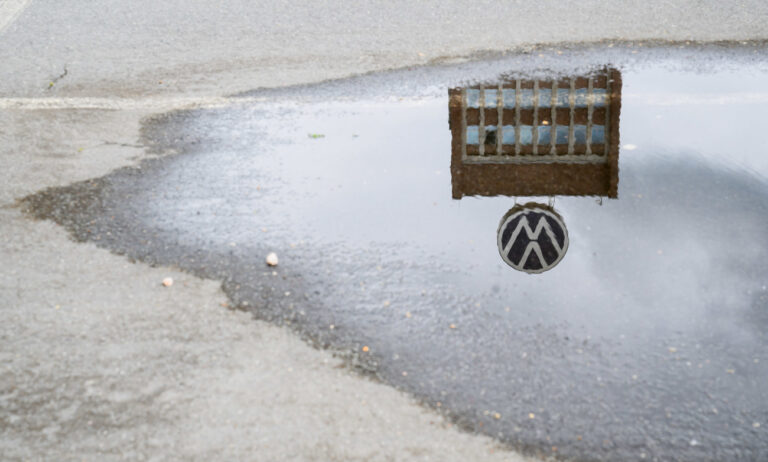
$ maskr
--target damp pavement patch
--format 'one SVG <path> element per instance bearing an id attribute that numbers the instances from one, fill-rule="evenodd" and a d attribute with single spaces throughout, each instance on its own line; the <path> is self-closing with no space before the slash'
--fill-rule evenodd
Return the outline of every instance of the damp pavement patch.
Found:
<path id="1" fill-rule="evenodd" d="M 697 50 L 685 69 L 675 65 L 686 53 L 650 51 L 644 62 L 610 50 L 592 49 L 585 63 L 580 54 L 548 55 L 544 69 L 523 55 L 477 65 L 485 74 L 464 73 L 468 65 L 416 70 L 412 81 L 405 71 L 265 93 L 265 103 L 163 114 L 145 122 L 143 142 L 162 155 L 97 179 L 43 191 L 22 201 L 29 214 L 62 223 L 77 240 L 89 241 L 145 263 L 178 267 L 199 276 L 219 280 L 233 304 L 263 319 L 293 327 L 315 346 L 334 349 L 354 366 L 446 413 L 464 428 L 489 435 L 524 451 L 579 460 L 757 460 L 768 457 L 768 357 L 766 351 L 768 248 L 768 164 L 760 117 L 767 100 L 765 60 L 751 48 L 731 50 L 732 59 L 713 50 Z M 448 89 L 470 84 L 563 79 L 611 66 L 620 69 L 622 81 L 617 198 L 554 194 L 541 197 L 478 196 L 453 199 Z M 530 200 L 555 210 L 568 228 L 569 249 L 555 268 L 535 276 L 513 269 L 498 255 L 497 230 L 507 211 Z M 280 265 L 267 267 L 264 258 L 276 251 Z"/>

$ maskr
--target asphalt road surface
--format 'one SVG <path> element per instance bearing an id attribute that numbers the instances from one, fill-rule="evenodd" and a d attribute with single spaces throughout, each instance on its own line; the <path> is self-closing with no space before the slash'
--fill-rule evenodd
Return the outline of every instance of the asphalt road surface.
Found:
<path id="1" fill-rule="evenodd" d="M 751 45 L 722 50 L 662 48 L 634 54 L 625 49 L 548 50 L 489 62 L 406 71 L 246 95 L 264 99 L 223 108 L 169 113 L 145 121 L 143 142 L 161 156 L 93 180 L 43 192 L 25 200 L 29 213 L 65 225 L 74 237 L 151 264 L 176 266 L 201 277 L 220 280 L 233 303 L 265 320 L 293 327 L 313 344 L 332 349 L 362 371 L 413 394 L 468 429 L 495 437 L 523 451 L 583 460 L 759 460 L 768 456 L 765 327 L 768 301 L 765 228 L 768 223 L 765 148 L 759 113 L 768 96 L 763 89 L 767 68 L 763 50 Z M 618 200 L 583 197 L 537 198 L 551 203 L 567 224 L 571 247 L 556 269 L 536 276 L 515 272 L 501 261 L 495 243 L 499 218 L 522 197 L 452 199 L 447 89 L 471 78 L 493 81 L 502 69 L 515 75 L 562 76 L 579 69 L 619 64 L 623 81 Z M 265 266 L 263 257 L 274 250 L 282 261 L 277 269 Z M 719 70 L 701 72 L 705 63 Z"/>
<path id="2" fill-rule="evenodd" d="M 457 1 L 407 3 L 343 2 L 62 2 L 7 0 L 0 3 L 0 364 L 0 453 L 8 460 L 525 460 L 510 447 L 535 455 L 580 460 L 757 460 L 766 459 L 765 356 L 765 142 L 759 123 L 764 96 L 768 7 L 762 2 L 509 2 L 503 5 Z M 447 88 L 513 76 L 544 78 L 580 75 L 607 65 L 623 73 L 619 199 L 497 197 L 452 199 Z M 495 244 L 499 220 L 512 206 L 532 200 L 553 206 L 568 226 L 570 249 L 556 268 L 539 276 L 517 273 L 501 260 Z M 281 257 L 278 268 L 266 268 L 263 257 L 274 250 Z"/>

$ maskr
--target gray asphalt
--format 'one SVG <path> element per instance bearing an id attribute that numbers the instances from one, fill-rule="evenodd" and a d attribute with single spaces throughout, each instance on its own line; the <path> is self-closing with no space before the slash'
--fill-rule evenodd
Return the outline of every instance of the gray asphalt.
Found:
<path id="1" fill-rule="evenodd" d="M 468 2 L 460 0 L 398 1 L 293 1 L 288 4 L 270 1 L 230 0 L 214 4 L 203 0 L 130 1 L 108 0 L 85 4 L 76 0 L 50 1 L 11 0 L 5 4 L 23 6 L 15 20 L 0 31 L 0 97 L 144 97 L 154 95 L 209 95 L 305 83 L 400 67 L 444 62 L 484 52 L 502 52 L 540 43 L 572 43 L 615 40 L 643 40 L 702 41 L 767 39 L 768 4 L 760 0 L 745 0 L 736 2 L 641 0 L 616 2 L 572 0 L 531 3 L 524 0 L 501 2 Z"/>
<path id="2" fill-rule="evenodd" d="M 183 267 L 213 279 L 205 281 L 171 267 L 132 264 L 90 244 L 75 245 L 52 223 L 27 220 L 13 204 L 16 199 L 48 186 L 63 186 L 153 157 L 153 152 L 215 153 L 241 139 L 255 151 L 310 140 L 272 121 L 283 113 L 279 101 L 317 102 L 321 107 L 299 106 L 291 114 L 306 118 L 305 130 L 330 132 L 342 112 L 360 111 L 351 101 L 401 96 L 426 100 L 431 112 L 415 116 L 414 125 L 444 138 L 445 87 L 517 70 L 579 68 L 611 62 L 643 70 L 644 60 L 629 59 L 651 44 L 670 44 L 682 50 L 653 57 L 684 71 L 730 70 L 759 65 L 768 34 L 768 6 L 760 0 L 726 2 L 662 1 L 470 2 L 308 2 L 96 1 L 6 0 L 0 3 L 0 235 L 1 362 L 0 451 L 9 460 L 123 460 L 127 459 L 278 460 L 519 460 L 487 438 L 457 433 L 450 424 L 391 388 L 346 374 L 326 352 L 308 348 L 285 329 L 250 320 L 247 314 L 223 309 L 219 281 L 234 272 L 223 248 L 243 250 L 241 240 L 210 241 L 211 259 L 226 263 L 197 268 L 191 260 Z M 387 342 L 375 344 L 355 322 L 332 338 L 302 319 L 314 310 L 287 316 L 272 296 L 257 304 L 255 278 L 240 287 L 231 277 L 224 285 L 232 297 L 274 323 L 291 322 L 310 342 L 333 345 L 350 363 L 418 396 L 471 429 L 477 428 L 507 442 L 548 454 L 550 423 L 533 433 L 522 425 L 518 437 L 505 434 L 517 408 L 503 401 L 497 422 L 456 397 L 436 403 L 420 384 L 384 373 Z M 263 277 L 249 255 L 275 249 L 281 256 L 281 269 L 307 281 L 286 281 L 283 298 L 306 294 L 308 303 L 324 313 L 366 304 L 340 289 L 312 294 L 302 289 L 329 282 L 332 275 L 360 284 L 339 271 L 351 257 L 337 238 L 323 238 L 333 230 L 320 228 L 329 274 L 310 274 L 319 261 L 288 255 L 305 240 L 288 209 L 260 209 L 272 224 L 243 255 L 245 269 Z M 139 240 L 126 233 L 122 244 L 103 234 L 99 245 L 153 262 L 172 262 L 201 248 L 201 237 L 168 222 L 168 210 L 157 207 L 159 240 Z M 757 420 L 747 434 L 738 421 L 701 446 L 723 448 L 723 458 L 763 458 L 752 434 L 766 427 Z M 680 144 L 669 134 L 666 145 L 716 156 L 726 151 L 742 165 L 756 160 L 753 149 L 708 151 L 708 143 Z M 230 104 L 229 95 L 243 95 L 275 104 L 207 112 L 151 113 Z M 489 233 L 511 202 L 503 201 L 480 220 L 476 211 L 466 215 L 484 224 L 467 234 Z M 597 42 L 609 46 L 590 60 L 578 54 L 555 55 L 570 44 Z M 277 178 L 273 191 L 284 191 L 297 180 L 267 161 L 259 179 Z M 83 239 L 91 237 L 78 222 L 97 208 L 55 217 Z M 411 235 L 380 233 L 381 243 L 401 239 L 388 253 L 396 256 Z M 435 183 L 425 180 L 424 195 L 446 186 L 444 162 Z M 138 218 L 161 199 L 156 195 L 130 212 Z M 410 265 L 444 264 L 429 251 Z M 642 100 L 662 103 L 671 95 L 648 90 Z M 381 73 L 314 86 L 306 84 L 371 72 Z M 403 216 L 387 199 L 378 205 L 391 217 Z M 625 138 L 631 126 L 664 128 L 655 120 L 621 127 Z M 273 231 L 284 231 L 291 241 L 263 241 Z M 239 131 L 229 128 L 261 115 L 260 122 Z M 371 232 L 370 226 L 347 218 L 351 230 Z M 300 205 L 281 195 L 269 195 L 274 204 Z M 185 250 L 171 243 L 137 251 L 166 241 L 173 232 Z M 157 282 L 168 275 L 177 281 L 170 291 Z M 472 254 L 473 261 L 501 263 L 489 255 Z M 588 449 L 573 448 L 566 434 L 566 453 L 586 454 Z M 722 102 L 751 99 L 735 91 Z M 674 433 L 675 451 L 686 445 L 680 433 Z M 488 289 L 478 267 L 477 291 Z M 740 454 L 733 448 L 737 437 L 747 442 Z M 732 131 L 745 136 L 761 133 L 753 128 Z M 405 103 L 388 108 L 403 118 Z M 456 246 L 466 252 L 452 266 L 468 258 L 464 239 Z M 348 101 L 329 112 L 328 100 Z M 696 42 L 716 43 L 700 54 Z M 97 198 L 86 194 L 73 203 L 89 203 Z M 333 145 L 332 152 L 350 152 L 344 144 Z M 355 357 L 362 341 L 370 353 Z M 271 131 L 283 133 L 280 138 L 260 138 Z M 311 217 L 325 208 L 320 204 L 307 212 Z M 688 94 L 677 102 L 698 100 L 699 96 Z M 444 192 L 434 199 L 443 211 Z M 530 400 L 520 400 L 527 417 Z M 120 209 L 112 198 L 102 205 Z M 474 210 L 465 199 L 458 208 Z M 303 198 L 305 185 L 294 190 Z M 136 133 L 143 120 L 144 137 Z M 759 309 L 752 324 L 760 325 Z M 573 259 L 575 246 L 563 264 Z"/>
<path id="3" fill-rule="evenodd" d="M 144 121 L 142 142 L 161 156 L 97 179 L 45 191 L 24 200 L 29 213 L 61 223 L 76 237 L 150 264 L 176 266 L 199 276 L 220 281 L 234 304 L 260 318 L 296 329 L 309 343 L 334 350 L 362 372 L 407 391 L 470 430 L 487 434 L 525 451 L 581 460 L 761 460 L 768 457 L 768 414 L 766 337 L 768 188 L 760 114 L 765 103 L 766 55 L 761 43 L 715 47 L 558 47 L 481 62 L 405 70 L 310 85 L 243 93 L 266 100 L 217 109 L 169 112 Z M 555 206 L 569 227 L 571 247 L 557 269 L 536 277 L 514 272 L 500 260 L 494 241 L 499 218 L 517 201 L 506 197 L 451 199 L 447 88 L 463 83 L 497 78 L 501 74 L 557 76 L 609 64 L 621 67 L 624 81 L 621 126 L 622 144 L 618 201 L 575 197 L 555 197 Z M 282 263 L 275 269 L 263 265 L 266 253 L 276 251 Z"/>

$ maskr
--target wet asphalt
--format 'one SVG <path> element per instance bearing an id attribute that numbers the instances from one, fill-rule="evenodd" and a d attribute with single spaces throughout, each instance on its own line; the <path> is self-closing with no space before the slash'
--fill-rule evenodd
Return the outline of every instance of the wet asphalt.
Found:
<path id="1" fill-rule="evenodd" d="M 768 458 L 768 338 L 768 234 L 768 144 L 761 126 L 768 76 L 764 47 L 751 44 L 737 47 L 628 49 L 604 48 L 544 49 L 523 55 L 497 56 L 483 62 L 404 70 L 277 90 L 256 90 L 246 95 L 263 97 L 263 103 L 160 114 L 144 121 L 143 141 L 158 157 L 89 181 L 44 191 L 23 200 L 28 213 L 63 224 L 77 240 L 93 242 L 136 260 L 175 267 L 221 282 L 234 308 L 250 310 L 256 317 L 295 328 L 309 343 L 338 352 L 352 367 L 408 392 L 469 430 L 487 434 L 526 452 L 578 460 L 763 460 Z M 619 199 L 584 197 L 487 197 L 452 200 L 447 88 L 509 76 L 560 77 L 609 65 L 623 70 Z M 515 271 L 501 260 L 495 243 L 499 219 L 516 204 L 531 201 L 552 205 L 568 227 L 570 249 L 556 268 L 536 276 Z M 273 269 L 263 262 L 268 252 L 277 252 L 281 263 Z"/>

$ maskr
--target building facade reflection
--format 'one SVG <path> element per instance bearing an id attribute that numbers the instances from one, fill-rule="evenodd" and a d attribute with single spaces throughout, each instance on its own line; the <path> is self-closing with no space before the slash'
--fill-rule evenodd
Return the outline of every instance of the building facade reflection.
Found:
<path id="1" fill-rule="evenodd" d="M 490 85 L 479 85 L 449 90 L 449 122 L 452 135 L 452 153 L 451 168 L 453 197 L 506 195 L 511 196 L 589 195 L 616 198 L 618 182 L 618 155 L 621 76 L 617 69 L 606 69 L 591 75 L 549 80 L 508 80 Z"/>
<path id="2" fill-rule="evenodd" d="M 465 196 L 594 196 L 618 198 L 619 121 L 621 102 L 621 75 L 617 69 L 605 69 L 589 75 L 547 80 L 507 80 L 491 85 L 479 85 L 449 90 L 449 124 L 452 135 L 452 151 L 451 168 L 453 199 L 460 199 Z M 551 270 L 561 261 L 568 249 L 568 233 L 563 219 L 553 207 L 544 204 L 529 203 L 514 206 L 502 218 L 497 231 L 497 244 L 502 260 L 516 270 L 536 274 Z"/>

